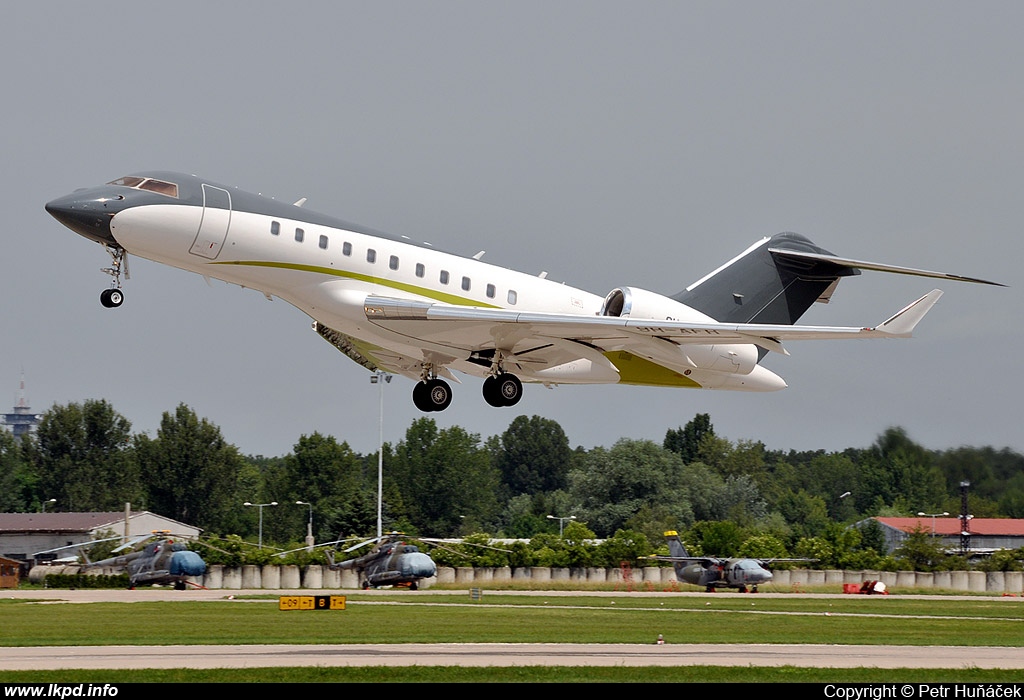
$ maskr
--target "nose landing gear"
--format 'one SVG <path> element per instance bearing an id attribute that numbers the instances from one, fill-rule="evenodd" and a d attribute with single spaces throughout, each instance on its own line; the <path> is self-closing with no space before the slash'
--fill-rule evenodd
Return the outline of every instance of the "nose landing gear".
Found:
<path id="1" fill-rule="evenodd" d="M 121 289 L 122 285 L 121 278 L 121 269 L 123 264 L 126 279 L 130 278 L 127 260 L 127 254 L 124 248 L 106 245 L 105 248 L 112 259 L 112 266 L 100 270 L 112 277 L 111 288 L 104 290 L 100 296 L 101 305 L 107 308 L 116 308 L 121 306 L 124 300 L 124 295 Z"/>

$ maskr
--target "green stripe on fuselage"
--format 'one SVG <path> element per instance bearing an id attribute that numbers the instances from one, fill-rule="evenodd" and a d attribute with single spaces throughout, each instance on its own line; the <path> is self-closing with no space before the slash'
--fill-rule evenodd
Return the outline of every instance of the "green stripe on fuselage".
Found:
<path id="1" fill-rule="evenodd" d="M 339 269 L 310 265 L 269 261 L 221 261 L 210 264 L 223 265 L 237 265 L 283 269 L 329 275 L 378 285 L 432 299 L 448 304 L 486 308 L 503 308 L 493 304 L 489 304 L 457 295 L 440 292 L 430 288 L 396 281 L 384 278 Z"/>

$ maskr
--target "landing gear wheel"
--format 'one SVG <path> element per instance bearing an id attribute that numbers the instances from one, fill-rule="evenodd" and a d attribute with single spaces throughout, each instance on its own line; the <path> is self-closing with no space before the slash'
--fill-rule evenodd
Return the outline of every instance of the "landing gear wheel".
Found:
<path id="1" fill-rule="evenodd" d="M 100 299 L 102 305 L 107 308 L 116 308 L 121 306 L 124 300 L 124 296 L 120 289 L 108 289 L 101 292 Z"/>
<path id="2" fill-rule="evenodd" d="M 445 410 L 450 404 L 452 400 L 452 394 L 450 386 L 442 380 L 434 378 L 424 382 L 420 382 L 414 387 L 413 394 L 414 405 L 423 412 L 433 412 Z"/>
<path id="3" fill-rule="evenodd" d="M 496 376 L 488 377 L 483 383 L 483 395 L 485 400 L 489 405 L 497 407 L 513 406 L 518 403 L 522 396 L 522 383 L 514 374 L 502 373 Z"/>
<path id="4" fill-rule="evenodd" d="M 452 398 L 452 394 L 450 386 L 442 380 L 436 378 L 427 382 L 429 402 L 428 403 L 433 411 L 443 411 L 451 404 Z"/>
<path id="5" fill-rule="evenodd" d="M 421 381 L 416 383 L 413 390 L 413 402 L 416 408 L 423 412 L 429 412 L 432 410 L 428 403 L 429 399 L 427 395 L 428 391 L 426 381 Z"/>
<path id="6" fill-rule="evenodd" d="M 497 377 L 489 376 L 483 381 L 482 392 L 485 402 L 494 407 L 500 407 L 504 406 L 500 392 Z"/>

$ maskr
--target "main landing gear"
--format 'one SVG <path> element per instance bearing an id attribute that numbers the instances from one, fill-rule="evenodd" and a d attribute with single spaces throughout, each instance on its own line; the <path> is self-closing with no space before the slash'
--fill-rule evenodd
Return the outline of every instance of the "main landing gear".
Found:
<path id="1" fill-rule="evenodd" d="M 496 407 L 503 407 L 512 406 L 518 403 L 523 393 L 521 381 L 514 375 L 506 372 L 502 372 L 488 377 L 484 380 L 482 391 L 485 401 L 490 405 Z"/>
<path id="2" fill-rule="evenodd" d="M 448 383 L 432 375 L 427 371 L 413 389 L 413 403 L 420 411 L 427 412 L 444 411 L 452 402 L 452 390 Z M 522 397 L 523 391 L 522 382 L 514 375 L 504 371 L 484 379 L 482 392 L 485 400 L 489 405 L 496 407 L 514 406 Z"/>
<path id="3" fill-rule="evenodd" d="M 129 276 L 126 251 L 121 247 L 105 246 L 112 259 L 112 265 L 108 268 L 104 268 L 100 270 L 112 277 L 111 288 L 104 290 L 100 296 L 100 303 L 106 308 L 116 308 L 121 306 L 124 300 L 124 295 L 121 289 L 122 285 L 121 278 L 121 269 L 123 264 L 126 280 Z"/>
<path id="4" fill-rule="evenodd" d="M 415 385 L 413 392 L 413 402 L 418 409 L 424 412 L 444 411 L 450 404 L 453 397 L 450 385 L 442 380 L 434 377 L 422 380 Z"/>

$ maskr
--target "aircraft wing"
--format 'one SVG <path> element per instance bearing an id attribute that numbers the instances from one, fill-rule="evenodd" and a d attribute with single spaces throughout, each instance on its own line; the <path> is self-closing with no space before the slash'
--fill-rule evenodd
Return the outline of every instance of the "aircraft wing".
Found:
<path id="1" fill-rule="evenodd" d="M 712 566 L 722 564 L 725 560 L 716 557 L 698 556 L 691 556 L 679 557 L 660 555 L 651 555 L 640 557 L 641 559 L 676 563 L 700 563 L 706 566 Z"/>
<path id="2" fill-rule="evenodd" d="M 875 327 L 854 327 L 718 323 L 546 313 L 458 306 L 441 303 L 371 296 L 364 301 L 364 312 L 370 322 L 428 343 L 457 348 L 469 353 L 490 349 L 506 351 L 527 362 L 534 360 L 548 365 L 559 360 L 548 356 L 559 350 L 564 355 L 586 356 L 588 349 L 600 352 L 624 350 L 666 342 L 680 345 L 754 344 L 765 349 L 786 354 L 781 341 L 909 337 L 917 324 L 938 300 L 942 292 L 936 289 L 914 301 Z"/>

